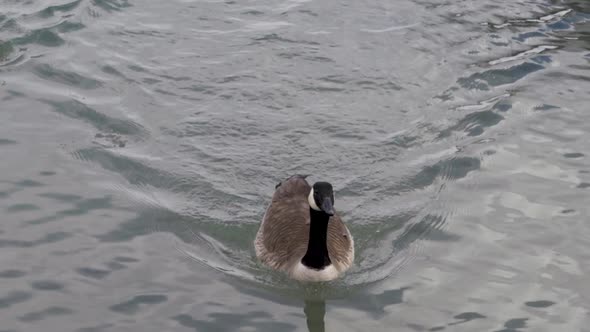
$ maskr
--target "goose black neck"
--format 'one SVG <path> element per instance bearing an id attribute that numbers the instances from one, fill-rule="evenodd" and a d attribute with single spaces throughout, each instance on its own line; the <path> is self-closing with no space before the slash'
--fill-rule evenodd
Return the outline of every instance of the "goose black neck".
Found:
<path id="1" fill-rule="evenodd" d="M 317 211 L 310 208 L 310 225 L 308 246 L 307 251 L 301 262 L 306 266 L 315 269 L 320 270 L 322 269 L 331 263 L 327 248 L 327 229 L 330 216 L 322 211 Z"/>

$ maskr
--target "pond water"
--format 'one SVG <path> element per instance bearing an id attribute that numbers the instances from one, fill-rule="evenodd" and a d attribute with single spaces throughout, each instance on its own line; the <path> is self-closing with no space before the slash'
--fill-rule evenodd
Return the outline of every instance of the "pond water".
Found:
<path id="1" fill-rule="evenodd" d="M 590 0 L 367 1 L 252 0 L 169 0 L 0 0 L 0 332 L 12 331 L 316 331 L 590 331 L 590 147 Z M 353 268 L 339 281 L 316 285 L 299 284 L 262 267 L 255 259 L 252 242 L 276 183 L 295 173 L 312 174 L 311 181 L 328 180 L 335 186 L 337 206 L 356 241 L 356 259 Z"/>

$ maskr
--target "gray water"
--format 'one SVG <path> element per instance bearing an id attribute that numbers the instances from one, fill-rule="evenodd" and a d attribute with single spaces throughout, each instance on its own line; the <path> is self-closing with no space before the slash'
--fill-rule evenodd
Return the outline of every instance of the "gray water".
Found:
<path id="1" fill-rule="evenodd" d="M 0 331 L 461 331 L 590 331 L 590 147 L 590 0 L 369 1 L 297 0 L 259 1 L 133 0 L 0 0 Z M 336 188 L 336 205 L 356 240 L 355 266 L 339 281 L 317 285 L 298 284 L 257 264 L 251 243 L 276 183 L 294 173 L 312 173 L 311 180 L 329 180 Z"/>

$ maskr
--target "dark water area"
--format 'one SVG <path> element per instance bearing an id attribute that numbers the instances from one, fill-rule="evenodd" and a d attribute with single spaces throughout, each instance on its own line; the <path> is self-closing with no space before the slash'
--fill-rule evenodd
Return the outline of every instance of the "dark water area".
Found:
<path id="1" fill-rule="evenodd" d="M 0 331 L 159 331 L 488 331 L 492 332 L 590 331 L 590 111 L 590 0 L 502 0 L 452 1 L 416 0 L 357 2 L 294 0 L 264 1 L 0 0 Z M 341 280 L 326 284 L 303 286 L 257 264 L 252 242 L 276 183 L 294 173 L 312 174 L 311 180 L 329 180 L 336 188 L 336 205 L 356 240 L 355 265 Z"/>

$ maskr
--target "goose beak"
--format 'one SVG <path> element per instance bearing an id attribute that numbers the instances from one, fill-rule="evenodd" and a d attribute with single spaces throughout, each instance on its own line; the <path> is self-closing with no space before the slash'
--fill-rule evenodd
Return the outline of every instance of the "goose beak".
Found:
<path id="1" fill-rule="evenodd" d="M 333 216 L 335 213 L 331 199 L 325 199 L 322 203 L 322 208 L 321 206 L 322 211 L 323 211 L 330 216 Z"/>

